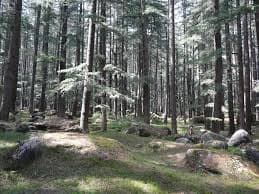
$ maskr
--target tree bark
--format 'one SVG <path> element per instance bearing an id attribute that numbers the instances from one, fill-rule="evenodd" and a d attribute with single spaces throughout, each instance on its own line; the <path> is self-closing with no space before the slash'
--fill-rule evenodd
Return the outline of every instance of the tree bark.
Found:
<path id="1" fill-rule="evenodd" d="M 4 91 L 2 103 L 0 109 L 0 120 L 8 120 L 9 118 L 9 113 L 12 112 L 14 113 L 15 109 L 15 105 L 17 92 L 18 70 L 19 59 L 19 55 L 21 40 L 21 24 L 22 4 L 22 0 L 10 0 L 10 5 L 12 9 L 12 13 L 9 22 L 10 20 L 10 44 L 9 48 L 7 65 L 6 70 L 4 77 Z"/>
<path id="2" fill-rule="evenodd" d="M 87 60 L 85 72 L 84 88 L 83 92 L 82 105 L 81 111 L 80 126 L 84 131 L 86 133 L 90 132 L 89 131 L 88 126 L 88 120 L 90 109 L 91 92 L 89 89 L 89 77 L 88 73 L 91 72 L 92 72 L 93 66 L 94 52 L 95 44 L 94 46 L 95 36 L 95 27 L 94 18 L 96 14 L 97 0 L 93 0 L 92 4 L 92 8 L 91 12 L 92 16 L 89 21 L 88 43 L 87 52 Z"/>
<path id="3" fill-rule="evenodd" d="M 234 111 L 233 102 L 233 89 L 232 85 L 233 81 L 232 76 L 232 50 L 230 40 L 230 36 L 229 23 L 228 20 L 225 24 L 225 36 L 226 50 L 226 54 L 228 66 L 227 74 L 228 76 L 228 104 L 229 122 L 229 134 L 232 135 L 235 131 Z M 229 13 L 229 5 L 228 0 L 226 0 L 224 1 L 226 12 L 227 13 Z"/>
<path id="4" fill-rule="evenodd" d="M 106 38 L 107 40 L 106 33 L 107 35 L 105 27 L 102 27 L 100 30 L 100 39 L 99 52 L 101 56 L 100 61 L 100 71 L 102 75 L 102 78 L 101 85 L 105 87 L 106 85 L 106 73 L 104 67 L 105 69 L 106 61 Z M 107 131 L 107 119 L 106 100 L 106 93 L 104 92 L 102 96 L 102 131 Z M 101 0 L 101 16 L 103 19 L 102 23 L 106 21 L 106 4 L 105 0 Z"/>
<path id="5" fill-rule="evenodd" d="M 61 71 L 65 69 L 66 69 L 66 65 L 67 47 L 67 39 L 68 21 L 68 1 L 64 1 L 62 7 L 62 21 L 61 40 L 61 50 L 60 52 L 61 56 L 60 65 L 59 63 L 60 69 L 59 67 L 60 71 Z M 66 103 L 65 96 L 64 92 L 63 95 L 59 90 L 58 97 L 58 104 L 57 108 L 58 108 L 57 114 L 59 117 L 63 117 L 65 116 L 66 108 Z M 60 72 L 59 79 L 59 83 L 60 83 L 65 80 L 65 73 L 61 72 Z"/>
<path id="6" fill-rule="evenodd" d="M 241 21 L 241 17 L 240 12 L 237 17 L 237 38 L 238 56 L 238 64 L 239 82 L 239 120 L 240 128 L 244 129 L 245 127 L 245 123 L 244 104 L 244 81 L 243 62 L 243 55 L 242 40 Z M 240 6 L 240 0 L 236 0 L 236 7 L 239 8 Z"/>
<path id="7" fill-rule="evenodd" d="M 250 79 L 250 54 L 249 43 L 248 38 L 249 40 L 248 27 L 248 15 L 246 12 L 243 18 L 244 42 L 244 56 L 245 74 L 245 92 L 246 104 L 245 102 L 246 108 L 246 129 L 249 134 L 251 134 L 252 117 L 251 106 L 251 91 L 250 86 L 251 88 Z M 249 2 L 248 0 L 245 0 L 245 6 L 247 6 Z"/>
<path id="8" fill-rule="evenodd" d="M 223 66 L 222 55 L 221 36 L 221 28 L 220 24 L 216 24 L 215 27 L 214 37 L 215 41 L 216 58 L 215 71 L 215 91 L 214 110 L 214 118 L 219 120 L 214 121 L 212 130 L 217 133 L 222 130 L 224 130 L 224 115 L 222 111 L 222 107 L 224 104 L 224 94 L 222 82 L 223 76 Z M 214 9 L 215 13 L 214 13 L 216 18 L 219 17 L 219 0 L 214 0 Z"/>
<path id="9" fill-rule="evenodd" d="M 142 84 L 143 90 L 143 113 L 144 121 L 146 124 L 150 124 L 150 94 L 149 75 L 149 66 L 148 47 L 147 30 L 147 26 L 148 20 L 147 22 L 147 17 L 145 14 L 146 5 L 146 1 L 145 0 L 141 0 L 141 39 L 142 49 L 142 53 L 143 61 L 142 59 L 143 75 L 143 86 Z"/>
<path id="10" fill-rule="evenodd" d="M 43 20 L 43 33 L 42 54 L 43 52 L 42 61 L 42 84 L 40 106 L 40 111 L 43 112 L 46 110 L 46 91 L 47 87 L 48 69 L 48 65 L 49 61 L 48 56 L 49 50 L 49 37 L 50 19 L 50 15 L 51 9 L 49 5 L 45 10 L 45 14 Z"/>
<path id="11" fill-rule="evenodd" d="M 169 0 L 169 40 L 170 52 L 169 57 L 170 55 L 171 71 L 171 95 L 171 108 L 172 120 L 171 127 L 173 132 L 176 133 L 177 133 L 177 105 L 176 100 L 177 102 L 176 93 L 176 54 L 175 35 L 175 17 L 174 13 L 175 5 L 175 1 L 173 0 Z"/>
<path id="12" fill-rule="evenodd" d="M 34 94 L 35 82 L 37 66 L 38 49 L 39 39 L 40 22 L 41 12 L 41 7 L 39 4 L 36 8 L 36 17 L 34 29 L 34 50 L 33 61 L 32 78 L 31 83 L 30 100 L 30 104 L 29 109 L 30 113 L 32 113 L 34 109 Z"/>

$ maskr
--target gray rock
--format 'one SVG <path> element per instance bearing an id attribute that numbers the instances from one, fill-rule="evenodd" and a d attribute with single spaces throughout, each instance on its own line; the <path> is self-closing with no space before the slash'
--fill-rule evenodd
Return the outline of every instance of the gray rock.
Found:
<path id="1" fill-rule="evenodd" d="M 192 143 L 192 141 L 190 139 L 183 137 L 176 139 L 177 144 L 178 143 L 182 143 L 187 144 L 188 143 Z"/>
<path id="2" fill-rule="evenodd" d="M 15 130 L 16 132 L 25 133 L 29 131 L 30 131 L 30 127 L 32 126 L 26 123 L 22 123 L 22 124 L 17 125 Z"/>
<path id="3" fill-rule="evenodd" d="M 208 147 L 211 147 L 217 149 L 227 149 L 228 147 L 228 146 L 227 142 L 223 141 L 216 140 L 212 140 L 212 141 L 205 142 L 204 145 Z"/>
<path id="4" fill-rule="evenodd" d="M 246 157 L 249 158 L 247 159 L 252 161 L 259 166 L 259 151 L 258 151 L 254 149 L 248 149 L 245 151 Z"/>
<path id="5" fill-rule="evenodd" d="M 71 127 L 67 129 L 64 130 L 67 132 L 73 132 L 77 133 L 81 133 L 84 131 L 79 127 L 81 126 L 73 126 L 75 127 Z"/>
<path id="6" fill-rule="evenodd" d="M 33 125 L 36 129 L 37 130 L 42 131 L 46 131 L 48 128 L 47 124 L 39 122 L 37 123 L 33 123 Z"/>
<path id="7" fill-rule="evenodd" d="M 167 128 L 157 128 L 147 125 L 139 125 L 131 127 L 126 130 L 126 134 L 134 134 L 138 135 L 142 137 L 148 137 L 152 136 L 160 138 L 165 137 L 171 135 L 171 130 Z"/>
<path id="8" fill-rule="evenodd" d="M 126 130 L 126 134 L 134 134 L 138 132 L 136 131 L 138 131 L 136 127 L 131 127 Z"/>
<path id="9" fill-rule="evenodd" d="M 19 169 L 24 167 L 38 158 L 39 158 L 42 152 L 42 146 L 40 140 L 37 138 L 32 138 L 19 144 L 14 152 L 11 156 L 11 162 L 9 168 L 10 169 Z"/>
<path id="10" fill-rule="evenodd" d="M 215 140 L 222 141 L 226 141 L 226 138 L 225 137 L 221 135 L 210 131 L 207 131 L 201 135 L 201 143 L 205 143 L 206 142 Z"/>
<path id="11" fill-rule="evenodd" d="M 236 131 L 231 137 L 228 142 L 228 146 L 238 146 L 243 143 L 247 143 L 252 141 L 251 140 L 249 136 L 248 132 L 243 129 L 240 129 Z"/>

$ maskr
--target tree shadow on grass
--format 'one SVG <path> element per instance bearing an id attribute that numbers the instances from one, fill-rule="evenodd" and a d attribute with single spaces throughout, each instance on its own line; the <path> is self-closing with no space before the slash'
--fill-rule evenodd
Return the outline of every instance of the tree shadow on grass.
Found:
<path id="1" fill-rule="evenodd" d="M 25 168 L 16 172 L 16 173 L 20 178 L 16 180 L 7 180 L 8 185 L 3 185 L 0 189 L 0 193 L 42 193 L 41 188 L 55 188 L 50 193 L 136 193 L 161 193 L 184 192 L 209 193 L 218 193 L 214 191 L 213 185 L 209 186 L 202 180 L 194 179 L 198 177 L 190 173 L 186 173 L 182 174 L 173 170 L 165 172 L 155 168 L 147 166 L 142 166 L 134 162 L 115 160 L 104 160 L 93 157 L 87 157 L 78 153 L 61 148 L 44 148 L 44 151 L 40 159 L 37 160 Z M 229 193 L 259 193 L 259 191 L 245 186 L 235 185 L 223 186 L 223 185 L 214 190 Z M 19 184 L 20 179 L 27 184 Z"/>

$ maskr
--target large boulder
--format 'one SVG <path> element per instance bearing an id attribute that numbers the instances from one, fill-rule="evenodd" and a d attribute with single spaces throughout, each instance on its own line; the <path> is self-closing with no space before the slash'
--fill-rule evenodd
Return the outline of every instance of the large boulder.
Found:
<path id="1" fill-rule="evenodd" d="M 1 120 L 0 125 L 0 132 L 13 131 L 14 131 L 14 128 L 12 124 L 7 122 L 2 122 Z"/>
<path id="2" fill-rule="evenodd" d="M 34 122 L 42 120 L 46 119 L 45 118 L 45 113 L 43 112 L 33 111 L 35 112 L 31 113 L 31 117 L 30 122 Z"/>
<path id="3" fill-rule="evenodd" d="M 17 125 L 15 130 L 16 132 L 25 133 L 30 131 L 31 130 L 35 130 L 36 128 L 31 124 L 33 123 L 22 123 Z"/>
<path id="4" fill-rule="evenodd" d="M 205 142 L 217 140 L 220 141 L 226 141 L 226 138 L 223 136 L 219 134 L 209 131 L 205 131 L 201 136 L 201 143 L 205 143 Z"/>
<path id="5" fill-rule="evenodd" d="M 204 143 L 205 146 L 217 149 L 227 149 L 228 147 L 228 146 L 227 142 L 223 141 L 215 140 L 211 140 L 213 141 L 208 141 Z"/>
<path id="6" fill-rule="evenodd" d="M 246 157 L 251 161 L 252 161 L 259 166 L 259 151 L 258 151 L 254 149 L 247 149 L 246 152 Z"/>
<path id="7" fill-rule="evenodd" d="M 183 137 L 176 139 L 176 142 L 179 143 L 183 143 L 186 144 L 191 143 L 193 142 L 189 139 L 185 137 Z"/>
<path id="8" fill-rule="evenodd" d="M 228 146 L 238 146 L 243 143 L 247 143 L 251 142 L 251 140 L 249 136 L 248 132 L 243 129 L 240 129 L 236 131 L 231 137 L 228 142 Z"/>
<path id="9" fill-rule="evenodd" d="M 36 122 L 37 123 L 33 123 L 33 125 L 35 128 L 35 130 L 41 131 L 45 131 L 49 128 L 48 127 L 46 123 Z"/>
<path id="10" fill-rule="evenodd" d="M 166 128 L 157 128 L 147 125 L 139 125 L 131 127 L 126 130 L 126 134 L 135 134 L 140 136 L 141 137 L 148 137 L 152 136 L 157 137 L 159 138 L 164 137 L 171 135 L 171 133 L 170 129 Z"/>
<path id="11" fill-rule="evenodd" d="M 37 138 L 32 138 L 30 139 L 25 141 L 19 144 L 13 153 L 11 153 L 9 158 L 10 162 L 9 166 L 6 168 L 11 169 L 19 169 L 24 167 L 32 162 L 38 158 L 39 158 L 42 152 L 42 146 L 41 141 Z"/>
<path id="12" fill-rule="evenodd" d="M 194 170 L 212 173 L 217 174 L 228 175 L 232 175 L 242 179 L 249 179 L 254 176 L 253 175 L 258 172 L 252 172 L 257 168 L 252 164 L 247 162 L 240 157 L 238 156 L 233 156 L 226 154 L 220 154 L 204 149 L 189 149 L 186 153 L 186 166 Z"/>

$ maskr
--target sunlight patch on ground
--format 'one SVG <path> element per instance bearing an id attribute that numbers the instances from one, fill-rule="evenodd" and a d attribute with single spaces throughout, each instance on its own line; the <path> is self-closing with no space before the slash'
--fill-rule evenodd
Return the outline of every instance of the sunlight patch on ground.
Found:
<path id="1" fill-rule="evenodd" d="M 78 185 L 78 190 L 85 192 L 91 192 L 102 191 L 100 192 L 110 191 L 116 188 L 117 191 L 122 190 L 123 190 L 127 193 L 131 193 L 133 191 L 144 193 L 161 193 L 160 189 L 158 187 L 151 183 L 147 183 L 139 180 L 135 180 L 127 178 L 123 179 L 124 178 L 102 178 L 104 179 L 98 178 L 89 178 L 85 181 L 81 180 Z M 129 190 L 124 190 L 127 189 Z"/>
<path id="2" fill-rule="evenodd" d="M 0 141 L 0 149 L 5 148 L 10 148 L 15 146 L 17 144 L 15 143 L 11 143 L 7 141 Z"/>
<path id="3" fill-rule="evenodd" d="M 96 145 L 94 144 L 88 136 L 81 134 L 65 132 L 59 132 L 57 133 L 45 133 L 41 135 L 42 140 L 50 147 L 60 147 L 76 149 L 82 154 L 84 154 L 90 152 L 96 151 L 97 149 Z"/>

